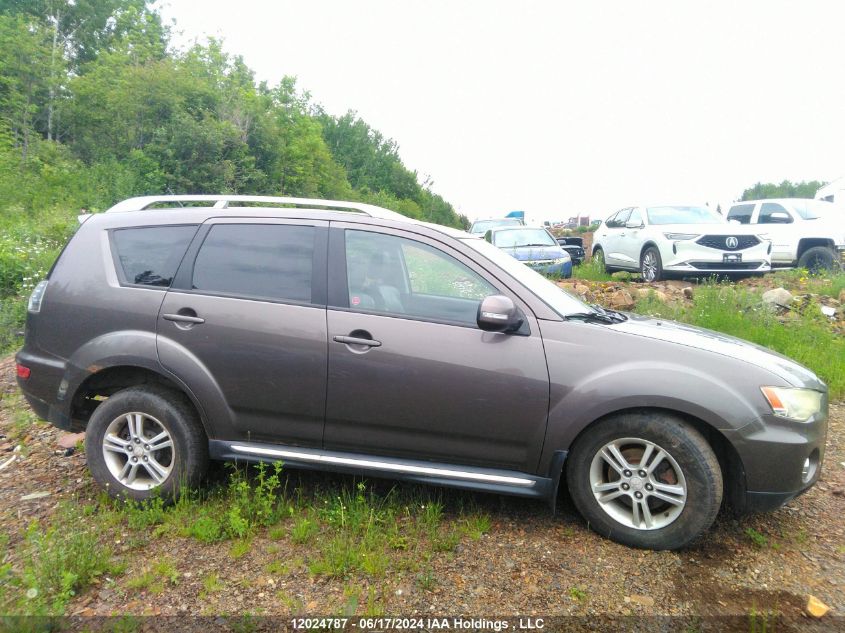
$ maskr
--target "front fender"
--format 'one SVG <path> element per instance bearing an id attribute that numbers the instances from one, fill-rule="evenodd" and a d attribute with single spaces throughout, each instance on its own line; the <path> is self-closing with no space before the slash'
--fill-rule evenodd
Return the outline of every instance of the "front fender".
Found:
<path id="1" fill-rule="evenodd" d="M 729 359 L 688 347 L 612 331 L 600 326 L 569 322 L 555 328 L 571 336 L 546 336 L 549 328 L 543 327 L 551 384 L 548 428 L 538 472 L 547 473 L 555 451 L 567 450 L 578 435 L 594 421 L 619 411 L 641 408 L 663 409 L 694 417 L 727 436 L 749 425 L 758 424 L 762 413 L 745 394 L 759 392 L 759 388 L 749 389 L 754 373 L 738 374 L 736 364 Z"/>

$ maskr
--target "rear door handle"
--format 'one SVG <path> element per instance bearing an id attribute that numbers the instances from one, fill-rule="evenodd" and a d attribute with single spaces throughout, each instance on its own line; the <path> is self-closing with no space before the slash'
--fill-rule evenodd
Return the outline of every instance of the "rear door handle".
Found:
<path id="1" fill-rule="evenodd" d="M 163 314 L 162 318 L 169 321 L 178 322 L 188 323 L 193 324 L 200 324 L 205 323 L 205 319 L 196 316 L 192 316 L 180 314 Z"/>
<path id="2" fill-rule="evenodd" d="M 372 347 L 379 347 L 383 344 L 380 341 L 369 339 L 347 336 L 334 336 L 333 341 L 349 345 L 358 345 Z"/>

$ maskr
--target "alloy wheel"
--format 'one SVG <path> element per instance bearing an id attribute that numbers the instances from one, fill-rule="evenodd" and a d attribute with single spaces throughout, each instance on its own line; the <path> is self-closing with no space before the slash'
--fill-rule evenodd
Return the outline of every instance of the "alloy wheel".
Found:
<path id="1" fill-rule="evenodd" d="M 645 281 L 650 282 L 654 281 L 657 275 L 657 261 L 655 253 L 649 250 L 645 254 L 642 261 L 641 272 Z"/>
<path id="2" fill-rule="evenodd" d="M 668 451 L 654 443 L 640 438 L 621 438 L 605 444 L 593 457 L 590 468 L 590 484 L 592 492 L 601 509 L 621 525 L 641 530 L 654 530 L 666 527 L 678 518 L 686 505 L 687 495 L 687 484 L 680 466 Z"/>
<path id="3" fill-rule="evenodd" d="M 160 421 L 150 415 L 139 412 L 132 412 L 121 415 L 109 424 L 103 437 L 102 448 L 106 465 L 113 477 L 123 485 L 134 490 L 148 490 L 164 483 L 170 475 L 175 462 L 175 450 L 173 439 L 168 431 Z"/>

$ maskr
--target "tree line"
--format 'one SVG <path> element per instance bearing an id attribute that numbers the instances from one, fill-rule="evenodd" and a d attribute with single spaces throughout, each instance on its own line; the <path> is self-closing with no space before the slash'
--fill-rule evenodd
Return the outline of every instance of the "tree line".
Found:
<path id="1" fill-rule="evenodd" d="M 74 206 L 97 210 L 134 195 L 172 193 L 243 193 L 357 200 L 388 207 L 414 218 L 460 227 L 469 222 L 402 163 L 396 142 L 381 135 L 351 110 L 340 117 L 329 114 L 287 75 L 274 84 L 259 82 L 241 57 L 227 52 L 221 42 L 213 39 L 180 52 L 170 46 L 170 30 L 149 0 L 4 0 L 0 5 L 0 207 L 5 212 L 32 213 L 41 207 Z"/>

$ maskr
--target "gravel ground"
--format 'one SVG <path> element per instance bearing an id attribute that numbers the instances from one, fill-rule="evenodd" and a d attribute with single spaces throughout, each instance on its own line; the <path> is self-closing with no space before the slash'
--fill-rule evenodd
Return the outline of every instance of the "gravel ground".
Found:
<path id="1" fill-rule="evenodd" d="M 476 541 L 465 537 L 455 552 L 436 554 L 431 562 L 432 576 L 423 589 L 418 578 L 404 571 L 390 569 L 383 578 L 326 579 L 310 575 L 303 562 L 307 547 L 285 539 L 255 538 L 250 553 L 233 561 L 225 544 L 204 545 L 192 539 L 150 539 L 140 548 L 137 533 L 118 534 L 111 545 L 128 560 L 125 576 L 95 584 L 72 601 L 67 613 L 81 615 L 136 614 L 335 614 L 343 611 L 351 588 L 361 595 L 357 612 L 363 612 L 367 601 L 375 602 L 385 614 L 462 615 L 520 614 L 589 616 L 582 623 L 596 617 L 658 615 L 712 616 L 772 613 L 795 619 L 800 630 L 812 622 L 802 613 L 811 594 L 832 608 L 819 631 L 842 627 L 845 597 L 845 402 L 832 403 L 826 460 L 821 480 L 811 491 L 773 513 L 736 520 L 723 515 L 699 544 L 682 552 L 637 551 L 612 543 L 590 532 L 567 500 L 555 517 L 539 502 L 479 494 L 471 497 L 493 519 L 490 531 Z M 61 499 L 92 498 L 97 493 L 85 468 L 85 455 L 58 448 L 59 431 L 47 425 L 34 425 L 22 441 L 11 442 L 14 412 L 5 406 L 0 421 L 0 464 L 16 453 L 18 460 L 0 472 L 0 531 L 9 534 L 13 548 L 29 522 L 49 516 Z M 172 559 L 180 580 L 157 595 L 125 588 L 126 579 L 162 556 Z M 0 363 L 0 395 L 8 402 L 16 397 L 11 358 Z M 289 565 L 286 575 L 268 575 L 264 567 L 274 557 Z M 220 575 L 221 590 L 204 592 L 202 578 L 213 572 Z M 343 481 L 343 477 L 304 472 L 301 479 L 319 478 L 321 482 Z M 755 544 L 746 531 L 750 528 L 765 536 L 766 544 Z M 48 496 L 24 501 L 26 495 L 47 492 Z M 17 443 L 24 449 L 13 454 Z"/>

